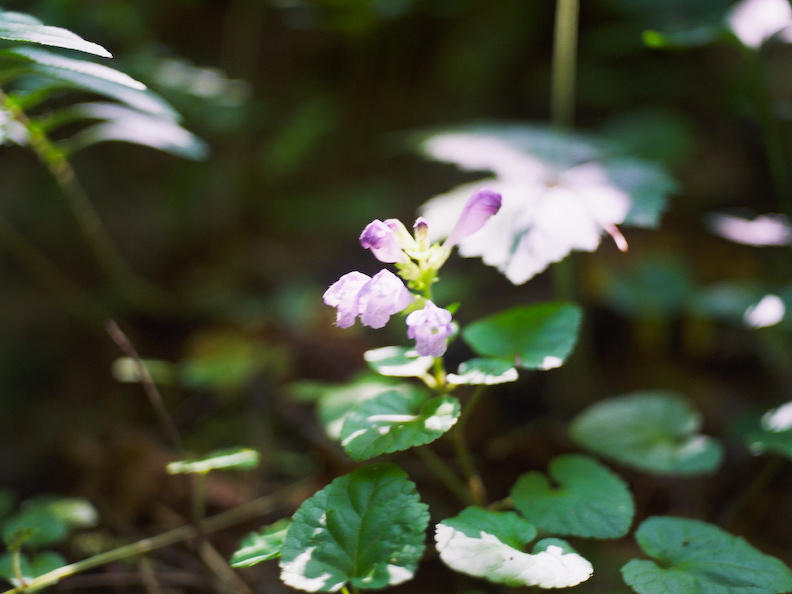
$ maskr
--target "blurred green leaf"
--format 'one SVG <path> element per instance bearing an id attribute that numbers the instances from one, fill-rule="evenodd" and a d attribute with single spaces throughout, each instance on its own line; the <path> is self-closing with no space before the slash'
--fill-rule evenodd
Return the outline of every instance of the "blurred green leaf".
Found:
<path id="1" fill-rule="evenodd" d="M 533 471 L 520 476 L 511 491 L 510 495 L 517 510 L 526 518 L 544 532 L 592 538 L 619 538 L 627 533 L 635 511 L 632 496 L 624 481 L 594 459 L 581 455 L 571 454 L 556 457 L 550 463 L 547 476 L 542 473 Z"/>
<path id="2" fill-rule="evenodd" d="M 30 556 L 22 554 L 20 558 L 20 567 L 23 578 L 28 581 L 65 566 L 68 562 L 59 554 L 52 551 L 44 551 L 34 555 Z M 7 553 L 0 556 L 0 577 L 3 577 L 16 587 L 22 586 L 16 575 L 13 562 L 13 557 L 11 553 Z"/>
<path id="3" fill-rule="evenodd" d="M 425 374 L 434 363 L 434 357 L 422 357 L 418 355 L 414 348 L 408 348 L 396 346 L 389 346 L 370 350 L 364 353 L 364 359 L 372 369 L 381 375 L 399 377 L 418 377 Z"/>
<path id="4" fill-rule="evenodd" d="M 214 470 L 248 470 L 258 467 L 260 457 L 258 451 L 247 448 L 229 448 L 213 452 L 201 459 L 177 461 L 167 464 L 167 473 L 172 474 L 204 474 Z"/>
<path id="5" fill-rule="evenodd" d="M 44 25 L 41 21 L 29 15 L 25 14 L 7 11 L 0 9 L 0 39 L 17 42 L 26 42 L 80 51 L 108 58 L 113 57 L 106 49 L 95 43 L 87 41 L 69 30 L 57 27 Z"/>
<path id="6" fill-rule="evenodd" d="M 623 578 L 638 594 L 665 594 L 669 592 L 696 592 L 702 594 L 741 594 L 747 592 L 759 594 L 782 594 L 792 591 L 792 571 L 778 559 L 761 553 L 743 539 L 733 536 L 710 524 L 696 520 L 668 517 L 650 517 L 642 523 L 636 532 L 636 539 L 644 552 L 657 561 L 632 559 L 622 569 Z"/>
<path id="7" fill-rule="evenodd" d="M 388 463 L 361 468 L 338 478 L 303 503 L 294 515 L 281 550 L 281 579 L 289 586 L 311 592 L 333 592 L 349 583 L 353 588 L 376 589 L 396 585 L 412 578 L 424 548 L 425 531 L 429 520 L 427 506 L 420 502 L 415 486 L 399 468 Z"/>
<path id="8" fill-rule="evenodd" d="M 628 395 L 606 399 L 587 408 L 574 419 L 570 429 L 570 436 L 574 441 L 590 451 L 638 469 L 659 474 L 696 474 L 714 471 L 720 465 L 722 458 L 722 447 L 714 439 L 698 433 L 701 425 L 700 417 L 692 408 L 687 400 L 674 392 L 657 390 L 637 392 Z"/>
<path id="9" fill-rule="evenodd" d="M 475 358 L 460 364 L 456 374 L 450 373 L 447 376 L 448 382 L 452 384 L 465 385 L 492 385 L 516 381 L 518 378 L 517 370 L 513 367 L 511 363 L 499 359 Z"/>
<path id="10" fill-rule="evenodd" d="M 231 566 L 236 568 L 249 567 L 264 561 L 277 558 L 280 554 L 287 531 L 291 524 L 291 519 L 285 518 L 245 537 L 238 550 L 234 552 L 230 560 Z"/>
<path id="11" fill-rule="evenodd" d="M 591 564 L 568 546 L 560 547 L 557 540 L 543 543 L 530 554 L 523 552 L 525 545 L 537 536 L 536 527 L 513 512 L 497 512 L 475 507 L 468 507 L 455 517 L 444 520 L 437 525 L 435 537 L 436 547 L 444 563 L 456 571 L 513 587 L 528 586 L 538 586 L 544 588 L 557 588 L 574 586 L 588 579 L 593 571 Z"/>
<path id="12" fill-rule="evenodd" d="M 581 309 L 572 304 L 557 302 L 549 302 L 536 305 L 520 306 L 485 317 L 470 324 L 463 329 L 462 336 L 475 352 L 481 355 L 508 361 L 520 368 L 545 370 L 558 367 L 564 363 L 576 343 L 582 316 Z"/>

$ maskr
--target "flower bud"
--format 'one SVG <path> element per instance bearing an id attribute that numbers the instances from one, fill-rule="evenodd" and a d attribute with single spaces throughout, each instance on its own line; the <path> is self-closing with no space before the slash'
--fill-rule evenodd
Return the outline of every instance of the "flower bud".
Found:
<path id="1" fill-rule="evenodd" d="M 455 226 L 445 241 L 444 246 L 449 248 L 457 244 L 463 239 L 476 232 L 495 214 L 499 211 L 502 203 L 502 198 L 500 194 L 494 191 L 486 189 L 480 189 L 469 198 Z"/>

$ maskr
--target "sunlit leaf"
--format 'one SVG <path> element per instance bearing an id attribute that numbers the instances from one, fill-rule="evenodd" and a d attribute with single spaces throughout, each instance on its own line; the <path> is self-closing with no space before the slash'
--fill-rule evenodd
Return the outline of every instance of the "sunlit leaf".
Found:
<path id="1" fill-rule="evenodd" d="M 485 317 L 468 325 L 462 332 L 463 338 L 477 354 L 507 361 L 520 368 L 546 370 L 561 366 L 571 352 L 576 342 L 582 316 L 581 311 L 577 306 L 567 303 L 553 302 L 527 306 L 520 306 Z"/>
<path id="2" fill-rule="evenodd" d="M 523 552 L 524 547 L 536 536 L 536 529 L 532 524 L 512 512 L 497 512 L 469 506 L 456 516 L 443 521 L 436 526 L 435 540 L 437 549 L 443 562 L 456 571 L 513 587 L 534 586 L 545 588 L 557 588 L 574 586 L 588 579 L 593 571 L 591 564 L 568 546 L 558 546 L 561 541 L 539 542 L 531 554 Z"/>
<path id="3" fill-rule="evenodd" d="M 113 57 L 106 49 L 95 43 L 87 41 L 71 31 L 58 27 L 45 25 L 30 15 L 0 10 L 0 39 L 17 42 L 25 42 L 57 47 L 85 52 L 103 57 Z"/>
<path id="4" fill-rule="evenodd" d="M 745 439 L 751 452 L 758 455 L 768 452 L 777 452 L 792 460 L 792 402 L 787 402 L 781 406 L 770 410 L 764 414 L 756 425 L 746 432 Z"/>
<path id="5" fill-rule="evenodd" d="M 256 468 L 259 463 L 259 453 L 255 450 L 247 448 L 230 448 L 213 452 L 204 458 L 193 460 L 184 460 L 169 463 L 166 468 L 169 474 L 203 474 L 215 470 L 246 470 Z"/>
<path id="6" fill-rule="evenodd" d="M 434 363 L 434 357 L 420 357 L 415 350 L 397 346 L 389 346 L 370 350 L 364 353 L 364 358 L 370 367 L 376 372 L 386 376 L 407 377 L 417 377 L 426 373 Z"/>
<path id="7" fill-rule="evenodd" d="M 252 566 L 261 562 L 279 557 L 287 531 L 291 523 L 291 519 L 286 518 L 263 528 L 259 532 L 254 532 L 245 537 L 238 550 L 234 552 L 230 560 L 231 565 L 238 568 Z"/>
<path id="8" fill-rule="evenodd" d="M 34 555 L 21 554 L 19 567 L 23 577 L 26 582 L 60 568 L 66 565 L 67 561 L 58 553 L 51 551 L 44 551 Z M 4 578 L 16 587 L 22 586 L 17 576 L 14 566 L 13 558 L 11 553 L 6 553 L 0 556 L 0 577 Z"/>
<path id="9" fill-rule="evenodd" d="M 353 407 L 346 415 L 340 435 L 341 443 L 348 455 L 356 460 L 365 460 L 381 454 L 403 450 L 432 442 L 440 437 L 456 423 L 460 410 L 459 400 L 451 396 L 441 396 L 427 399 L 426 393 L 419 390 L 406 391 L 388 390 Z"/>
<path id="10" fill-rule="evenodd" d="M 761 553 L 743 539 L 733 536 L 713 525 L 696 520 L 667 517 L 651 517 L 643 522 L 636 532 L 636 539 L 644 552 L 657 561 L 632 559 L 621 569 L 625 582 L 640 594 L 665 594 L 671 592 L 695 592 L 701 594 L 782 594 L 792 591 L 792 571 L 777 558 Z"/>
<path id="11" fill-rule="evenodd" d="M 465 257 L 481 257 L 486 264 L 496 267 L 515 284 L 524 283 L 549 265 L 566 257 L 572 250 L 595 251 L 604 232 L 611 234 L 622 250 L 624 241 L 616 227 L 621 224 L 655 226 L 674 183 L 661 167 L 651 162 L 622 156 L 614 143 L 581 134 L 561 133 L 538 127 L 515 124 L 493 124 L 463 127 L 430 135 L 421 144 L 422 151 L 431 158 L 451 163 L 469 171 L 490 171 L 495 175 L 456 188 L 427 202 L 421 212 L 428 219 L 430 232 L 438 238 L 449 234 L 469 196 L 480 187 L 490 188 L 503 196 L 502 208 L 482 229 L 461 241 L 458 252 Z"/>
<path id="12" fill-rule="evenodd" d="M 713 439 L 698 432 L 702 423 L 699 416 L 682 396 L 672 392 L 660 391 L 646 391 L 607 399 L 597 403 L 584 410 L 573 422 L 570 431 L 572 439 L 590 451 L 642 470 L 662 474 L 693 474 L 711 472 L 720 465 L 722 457 L 722 447 Z"/>
<path id="13" fill-rule="evenodd" d="M 450 373 L 447 376 L 448 383 L 462 385 L 493 385 L 515 381 L 519 378 L 517 371 L 510 362 L 504 361 L 499 359 L 475 358 L 460 364 L 456 374 Z"/>
<path id="14" fill-rule="evenodd" d="M 595 460 L 586 456 L 570 454 L 557 457 L 550 462 L 547 476 L 539 472 L 529 472 L 520 476 L 511 491 L 511 496 L 518 511 L 541 530 L 549 533 L 596 538 L 617 538 L 627 534 L 634 514 L 634 505 L 631 493 L 623 480 Z"/>
<path id="15" fill-rule="evenodd" d="M 339 478 L 304 502 L 294 515 L 283 545 L 280 562 L 282 580 L 289 586 L 311 592 L 334 592 L 347 584 L 359 589 L 377 589 L 402 583 L 412 578 L 424 548 L 425 531 L 429 520 L 427 506 L 420 502 L 415 486 L 399 468 L 389 464 L 381 464 L 362 468 Z"/>

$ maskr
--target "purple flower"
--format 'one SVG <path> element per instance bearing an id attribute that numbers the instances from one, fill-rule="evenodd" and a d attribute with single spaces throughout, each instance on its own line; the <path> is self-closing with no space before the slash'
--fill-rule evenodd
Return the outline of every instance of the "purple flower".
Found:
<path id="1" fill-rule="evenodd" d="M 385 221 L 375 220 L 368 224 L 360 236 L 360 241 L 363 248 L 370 249 L 376 258 L 382 262 L 391 263 L 400 262 L 405 259 L 403 248 L 400 244 L 399 238 L 403 229 L 407 233 L 402 223 L 395 219 L 389 219 Z"/>
<path id="2" fill-rule="evenodd" d="M 384 327 L 391 316 L 403 310 L 411 303 L 413 296 L 398 277 L 389 271 L 383 269 L 373 277 L 354 271 L 343 276 L 326 290 L 323 296 L 324 303 L 337 309 L 337 325 L 342 328 L 347 328 L 353 325 L 358 315 L 364 325 L 374 328 Z"/>
<path id="3" fill-rule="evenodd" d="M 451 319 L 453 315 L 447 310 L 438 307 L 428 300 L 423 308 L 409 314 L 406 319 L 408 327 L 407 336 L 416 340 L 416 350 L 420 356 L 441 357 L 447 349 L 447 339 L 452 333 Z"/>
<path id="4" fill-rule="evenodd" d="M 500 194 L 494 191 L 486 189 L 480 189 L 469 198 L 454 228 L 448 236 L 444 245 L 448 247 L 455 245 L 465 238 L 479 230 L 491 217 L 499 211 L 502 203 L 502 198 Z"/>

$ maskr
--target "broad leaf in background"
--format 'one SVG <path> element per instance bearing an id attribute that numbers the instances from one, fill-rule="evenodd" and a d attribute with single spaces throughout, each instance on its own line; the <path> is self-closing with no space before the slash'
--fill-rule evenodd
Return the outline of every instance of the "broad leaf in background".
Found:
<path id="1" fill-rule="evenodd" d="M 623 580 L 639 594 L 665 594 L 669 592 L 694 592 L 702 594 L 782 594 L 792 591 L 792 571 L 777 558 L 761 553 L 741 538 L 733 536 L 710 524 L 695 520 L 669 517 L 651 517 L 644 521 L 636 532 L 636 539 L 643 551 L 658 562 L 633 559 L 622 568 Z"/>
<path id="2" fill-rule="evenodd" d="M 582 316 L 581 309 L 572 304 L 559 302 L 549 302 L 536 305 L 519 306 L 487 316 L 468 325 L 462 332 L 463 338 L 477 354 L 507 361 L 519 368 L 547 370 L 561 366 L 569 355 L 576 343 Z"/>
<path id="3" fill-rule="evenodd" d="M 573 454 L 555 457 L 549 465 L 548 476 L 536 471 L 525 473 L 519 477 L 510 494 L 516 509 L 526 518 L 544 532 L 593 538 L 618 538 L 626 534 L 631 524 L 634 513 L 634 505 L 631 493 L 623 480 L 595 460 L 586 456 Z"/>
<path id="4" fill-rule="evenodd" d="M 249 470 L 257 467 L 259 463 L 259 455 L 258 451 L 248 448 L 237 447 L 218 450 L 200 459 L 176 461 L 168 464 L 166 469 L 169 474 L 205 474 L 214 470 Z"/>
<path id="5" fill-rule="evenodd" d="M 659 390 L 638 392 L 629 395 L 607 399 L 597 403 L 580 413 L 571 425 L 570 436 L 575 442 L 592 452 L 641 470 L 662 474 L 696 474 L 714 471 L 720 464 L 722 457 L 722 447 L 714 439 L 698 433 L 701 423 L 698 413 L 692 409 L 688 401 L 679 394 Z"/>
<path id="6" fill-rule="evenodd" d="M 523 552 L 524 547 L 537 536 L 536 527 L 513 512 L 497 512 L 475 507 L 468 507 L 455 517 L 445 520 L 437 525 L 435 537 L 436 547 L 444 563 L 456 571 L 513 587 L 528 586 L 538 586 L 544 588 L 557 588 L 574 586 L 588 579 L 593 573 L 592 565 L 562 541 L 555 540 L 538 542 L 531 554 Z"/>
<path id="7" fill-rule="evenodd" d="M 361 468 L 339 478 L 304 502 L 294 515 L 283 545 L 280 562 L 282 580 L 291 587 L 312 592 L 334 592 L 347 584 L 363 589 L 377 589 L 402 583 L 412 578 L 424 548 L 424 537 L 429 518 L 427 506 L 420 502 L 415 486 L 400 469 L 390 463 Z"/>
<path id="8" fill-rule="evenodd" d="M 108 58 L 113 57 L 106 49 L 95 43 L 87 41 L 69 30 L 57 27 L 44 25 L 41 21 L 29 15 L 0 9 L 0 39 L 15 42 L 26 42 L 80 51 Z"/>
<path id="9" fill-rule="evenodd" d="M 754 454 L 762 454 L 766 452 L 777 452 L 792 460 L 792 401 L 779 407 L 772 409 L 763 415 L 759 421 L 758 426 L 746 434 L 745 438 L 749 448 Z"/>
<path id="10" fill-rule="evenodd" d="M 277 558 L 280 554 L 291 520 L 287 518 L 274 523 L 248 535 L 242 542 L 239 549 L 234 552 L 230 560 L 231 566 L 236 568 L 252 566 L 264 561 Z"/>
<path id="11" fill-rule="evenodd" d="M 80 498 L 65 498 L 54 496 L 43 495 L 26 500 L 20 507 L 19 511 L 3 520 L 0 532 L 5 542 L 13 540 L 15 533 L 26 532 L 28 536 L 22 541 L 23 546 L 39 547 L 53 545 L 63 542 L 70 530 L 95 526 L 98 520 L 98 514 L 96 510 L 87 500 Z"/>
<path id="12" fill-rule="evenodd" d="M 24 554 L 20 555 L 20 564 L 19 568 L 24 579 L 28 581 L 65 566 L 68 562 L 59 554 L 52 551 L 43 551 L 35 555 L 31 556 Z M 11 553 L 5 553 L 0 558 L 0 577 L 8 581 L 15 587 L 23 586 L 18 579 L 16 571 L 14 567 L 13 557 Z"/>
<path id="13" fill-rule="evenodd" d="M 386 391 L 354 407 L 346 414 L 340 436 L 342 446 L 350 457 L 356 460 L 366 460 L 381 454 L 403 450 L 435 441 L 451 428 L 457 421 L 460 411 L 460 403 L 456 398 L 447 395 L 427 399 L 426 393 L 421 390 L 402 391 L 393 389 Z"/>
<path id="14" fill-rule="evenodd" d="M 504 361 L 499 359 L 479 358 L 475 358 L 460 364 L 456 374 L 450 373 L 447 375 L 447 379 L 450 384 L 462 385 L 493 385 L 515 381 L 519 378 L 517 371 L 510 362 Z"/>
<path id="15" fill-rule="evenodd" d="M 560 134 L 537 126 L 494 124 L 467 127 L 433 134 L 422 142 L 421 149 L 430 158 L 455 164 L 468 171 L 491 171 L 495 175 L 473 184 L 465 184 L 424 204 L 422 215 L 429 221 L 430 233 L 437 237 L 447 236 L 471 193 L 483 185 L 503 195 L 502 209 L 480 231 L 463 240 L 459 246 L 460 254 L 467 257 L 481 257 L 486 264 L 496 267 L 515 284 L 522 284 L 554 262 L 564 259 L 572 250 L 593 251 L 598 248 L 603 231 L 612 235 L 622 249 L 626 247 L 616 225 L 656 226 L 667 195 L 674 189 L 674 183 L 659 165 L 642 159 L 617 157 L 615 148 L 603 140 L 577 134 Z"/>

